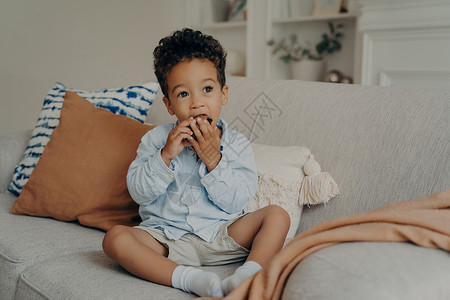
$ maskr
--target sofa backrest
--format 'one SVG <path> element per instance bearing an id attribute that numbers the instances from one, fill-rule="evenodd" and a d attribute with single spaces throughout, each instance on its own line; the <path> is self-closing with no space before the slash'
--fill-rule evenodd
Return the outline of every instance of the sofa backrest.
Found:
<path id="1" fill-rule="evenodd" d="M 312 206 L 304 209 L 298 232 L 335 217 L 369 211 L 389 203 L 418 198 L 450 188 L 450 90 L 403 88 L 334 84 L 288 80 L 262 80 L 237 77 L 228 77 L 230 89 L 228 104 L 222 108 L 222 117 L 234 128 L 239 130 L 253 142 L 280 146 L 297 145 L 308 147 L 312 152 L 324 171 L 330 172 L 340 188 L 340 194 L 325 205 Z M 159 96 L 150 113 L 148 121 L 157 124 L 175 119 L 169 117 Z"/>

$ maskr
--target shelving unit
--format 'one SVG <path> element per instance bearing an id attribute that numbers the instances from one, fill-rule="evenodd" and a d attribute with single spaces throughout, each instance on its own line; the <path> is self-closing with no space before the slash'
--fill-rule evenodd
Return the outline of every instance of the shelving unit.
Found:
<path id="1" fill-rule="evenodd" d="M 186 16 L 186 25 L 190 27 L 212 35 L 219 40 L 227 52 L 234 51 L 245 57 L 246 63 L 245 69 L 247 72 L 250 61 L 249 58 L 250 53 L 248 47 L 248 20 L 237 20 L 216 22 L 208 20 L 205 23 L 199 16 L 196 10 L 200 7 L 204 7 L 201 9 L 205 9 L 204 5 L 206 0 L 188 0 L 183 2 L 185 6 Z M 209 0 L 211 3 L 208 9 L 212 9 L 213 5 L 211 4 L 216 0 Z M 243 73 L 238 75 L 248 76 L 248 72 Z M 207 12 L 203 11 L 204 16 Z"/>
<path id="2" fill-rule="evenodd" d="M 245 21 L 234 21 L 230 22 L 218 22 L 214 23 L 204 24 L 195 25 L 195 28 L 199 29 L 208 30 L 224 30 L 237 28 L 240 29 L 245 29 L 247 22 Z"/>
<path id="3" fill-rule="evenodd" d="M 357 83 L 359 78 L 355 78 L 356 64 L 355 60 L 357 48 L 356 25 L 357 13 L 344 13 L 332 15 L 322 15 L 318 16 L 308 15 L 296 17 L 281 17 L 273 15 L 275 11 L 274 6 L 278 5 L 287 0 L 246 0 L 247 17 L 246 21 L 210 22 L 204 24 L 192 17 L 192 8 L 186 7 L 187 15 L 186 19 L 187 25 L 212 35 L 219 39 L 227 51 L 235 50 L 245 55 L 246 59 L 246 69 L 245 76 L 260 78 L 290 79 L 290 72 L 288 66 L 272 54 L 272 49 L 266 43 L 274 37 L 277 41 L 294 33 L 300 36 L 299 43 L 304 44 L 308 42 L 314 44 L 320 40 L 321 34 L 327 30 L 327 21 L 344 24 L 344 37 L 341 51 L 327 57 L 327 70 L 336 69 L 353 78 Z M 204 0 L 191 0 L 185 5 L 189 6 L 192 1 L 206 1 Z M 301 0 L 305 1 L 315 1 L 313 0 Z"/>
<path id="4" fill-rule="evenodd" d="M 309 16 L 298 17 L 280 18 L 274 18 L 272 21 L 273 24 L 278 24 L 299 23 L 309 22 L 330 21 L 336 21 L 346 19 L 355 19 L 357 15 L 353 13 L 342 13 L 340 14 L 331 15 Z"/>

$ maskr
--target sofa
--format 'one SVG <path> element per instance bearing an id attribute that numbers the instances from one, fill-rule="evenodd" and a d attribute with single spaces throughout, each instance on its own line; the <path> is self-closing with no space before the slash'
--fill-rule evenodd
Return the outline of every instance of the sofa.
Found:
<path id="1" fill-rule="evenodd" d="M 282 80 L 256 79 L 229 76 L 227 80 L 230 87 L 228 104 L 222 108 L 222 117 L 254 143 L 278 146 L 304 146 L 309 148 L 323 169 L 330 173 L 339 186 L 340 193 L 326 204 L 305 206 L 301 215 L 297 234 L 325 221 L 338 217 L 367 212 L 390 203 L 419 198 L 450 188 L 450 90 L 368 86 Z M 129 274 L 101 251 L 104 231 L 83 226 L 75 222 L 61 222 L 54 219 L 11 214 L 10 210 L 16 197 L 6 191 L 15 166 L 21 157 L 31 134 L 31 130 L 2 135 L 0 141 L 0 299 L 188 299 L 195 296 L 176 289 L 144 281 Z M 419 247 L 411 243 L 375 242 L 349 242 L 327 247 L 310 255 L 295 267 L 285 286 L 281 299 L 450 299 L 450 254 L 442 250 Z M 147 123 L 158 124 L 174 121 L 167 113 L 159 95 L 152 106 Z M 224 277 L 232 273 L 240 264 L 232 264 L 215 267 L 202 267 Z"/>

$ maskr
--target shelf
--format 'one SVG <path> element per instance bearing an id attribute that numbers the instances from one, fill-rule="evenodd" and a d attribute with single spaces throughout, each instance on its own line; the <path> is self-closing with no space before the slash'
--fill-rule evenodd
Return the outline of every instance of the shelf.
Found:
<path id="1" fill-rule="evenodd" d="M 356 14 L 348 13 L 341 13 L 343 14 L 325 15 L 311 16 L 293 17 L 280 19 L 278 18 L 273 20 L 273 24 L 280 24 L 297 23 L 301 23 L 312 22 L 329 20 L 330 21 L 334 20 L 351 19 L 356 19 L 357 15 Z"/>
<path id="2" fill-rule="evenodd" d="M 195 28 L 199 29 L 208 30 L 214 30 L 229 29 L 233 29 L 233 28 L 237 29 L 241 28 L 245 28 L 246 24 L 246 21 L 230 21 L 228 22 L 221 22 L 206 24 L 201 24 L 195 25 Z"/>
<path id="3" fill-rule="evenodd" d="M 250 77 L 261 78 L 290 78 L 289 68 L 278 61 L 267 44 L 267 40 L 273 37 L 282 38 L 294 33 L 298 34 L 303 42 L 314 41 L 321 37 L 324 27 L 328 21 L 344 24 L 343 32 L 345 36 L 342 46 L 345 50 L 327 58 L 329 68 L 339 70 L 346 75 L 354 77 L 356 29 L 359 11 L 352 11 L 338 14 L 324 15 L 314 15 L 290 17 L 280 17 L 293 14 L 283 10 L 289 7 L 279 6 L 283 3 L 287 4 L 292 0 L 247 0 L 247 21 L 239 20 L 219 22 L 213 22 L 212 14 L 206 15 L 201 13 L 204 9 L 206 1 L 210 1 L 212 6 L 217 0 L 185 0 L 186 18 L 186 23 L 194 28 L 211 35 L 218 39 L 226 50 L 235 50 L 245 55 L 246 60 L 245 67 L 245 74 Z M 306 7 L 311 7 L 316 0 L 296 0 Z M 306 13 L 306 9 L 298 10 L 298 16 L 302 11 Z M 346 0 L 350 2 L 359 0 Z"/>

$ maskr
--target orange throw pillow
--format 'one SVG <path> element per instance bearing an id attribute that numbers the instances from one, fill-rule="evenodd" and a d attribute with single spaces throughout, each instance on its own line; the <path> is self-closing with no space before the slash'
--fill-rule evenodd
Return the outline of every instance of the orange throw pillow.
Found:
<path id="1" fill-rule="evenodd" d="M 126 178 L 128 167 L 134 159 L 142 136 L 155 126 L 146 125 L 127 117 L 114 114 L 104 109 L 95 107 L 88 101 L 73 92 L 66 92 L 65 99 L 61 112 L 60 123 L 53 132 L 52 136 L 35 168 L 23 190 L 11 209 L 11 213 L 54 218 L 63 221 L 73 221 L 77 220 L 83 225 L 107 230 L 115 224 L 134 225 L 139 223 L 138 205 L 133 201 L 127 189 Z"/>

